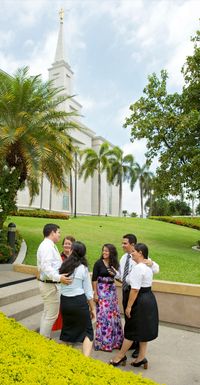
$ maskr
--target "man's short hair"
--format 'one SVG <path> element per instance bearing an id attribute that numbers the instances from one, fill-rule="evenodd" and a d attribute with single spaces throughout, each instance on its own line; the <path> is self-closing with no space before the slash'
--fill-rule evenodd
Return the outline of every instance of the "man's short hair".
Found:
<path id="1" fill-rule="evenodd" d="M 132 244 L 136 244 L 137 242 L 137 237 L 133 234 L 127 234 L 122 237 L 128 239 L 129 243 Z"/>
<path id="2" fill-rule="evenodd" d="M 58 225 L 50 223 L 51 224 L 46 224 L 43 229 L 43 233 L 44 237 L 48 237 L 51 233 L 52 231 L 55 232 L 60 228 Z"/>

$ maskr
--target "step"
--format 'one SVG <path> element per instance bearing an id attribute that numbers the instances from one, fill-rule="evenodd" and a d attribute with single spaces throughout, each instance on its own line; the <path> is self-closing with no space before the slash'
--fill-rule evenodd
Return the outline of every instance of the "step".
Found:
<path id="1" fill-rule="evenodd" d="M 15 282 L 13 283 L 17 283 L 17 281 L 25 280 L 31 278 L 36 278 L 34 274 L 30 274 L 18 272 L 12 271 L 6 271 L 2 270 L 2 266 L 0 263 L 0 287 L 3 285 L 7 286 L 6 285 Z"/>
<path id="2" fill-rule="evenodd" d="M 15 302 L 28 298 L 35 295 L 39 294 L 39 289 L 37 280 L 30 280 L 32 281 L 28 281 L 5 287 L 1 288 L 0 289 L 0 307 Z"/>
<path id="3" fill-rule="evenodd" d="M 1 307 L 1 311 L 9 317 L 15 318 L 17 321 L 39 312 L 43 310 L 43 305 L 42 300 L 40 295 L 35 295 L 37 296 L 32 296 L 31 298 L 27 298 L 11 303 L 8 304 Z"/>
<path id="4" fill-rule="evenodd" d="M 42 311 L 40 312 L 38 312 L 20 320 L 19 319 L 19 323 L 26 327 L 27 329 L 32 330 L 38 332 L 39 330 L 41 317 L 42 315 Z"/>

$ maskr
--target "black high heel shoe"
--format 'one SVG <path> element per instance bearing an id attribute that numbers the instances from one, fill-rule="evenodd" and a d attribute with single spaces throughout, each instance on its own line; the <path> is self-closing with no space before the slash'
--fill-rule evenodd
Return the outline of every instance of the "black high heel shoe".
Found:
<path id="1" fill-rule="evenodd" d="M 134 367 L 139 367 L 143 365 L 145 370 L 146 369 L 148 368 L 148 361 L 145 357 L 144 359 L 138 362 L 133 362 L 130 364 Z"/>
<path id="2" fill-rule="evenodd" d="M 111 365 L 116 367 L 120 365 L 125 366 L 126 364 L 127 358 L 125 355 L 122 359 L 117 362 L 115 362 L 111 360 L 109 363 Z"/>

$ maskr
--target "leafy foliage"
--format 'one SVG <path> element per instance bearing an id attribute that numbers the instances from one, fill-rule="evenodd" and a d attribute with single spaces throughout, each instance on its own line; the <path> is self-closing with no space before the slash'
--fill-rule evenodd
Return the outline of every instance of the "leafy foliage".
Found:
<path id="1" fill-rule="evenodd" d="M 18 183 L 13 185 L 13 191 L 9 190 L 10 197 L 9 200 L 15 202 L 17 191 L 27 185 L 30 195 L 31 201 L 39 192 L 40 181 L 42 174 L 46 176 L 50 183 L 59 190 L 66 188 L 66 175 L 72 166 L 73 162 L 73 152 L 70 135 L 70 130 L 78 126 L 72 120 L 74 113 L 69 113 L 61 110 L 61 105 L 68 98 L 60 95 L 61 89 L 54 88 L 52 82 L 42 82 L 40 75 L 38 76 L 29 76 L 27 67 L 19 69 L 13 78 L 4 72 L 0 72 L 0 171 L 2 171 L 6 164 L 10 172 L 14 169 L 18 175 Z M 4 218 L 7 214 L 6 208 L 3 207 Z M 4 188 L 3 184 L 0 184 L 0 188 Z M 13 210 L 13 205 L 9 208 Z"/>
<path id="2" fill-rule="evenodd" d="M 108 177 L 110 183 L 114 184 L 119 187 L 119 208 L 118 215 L 121 216 L 122 198 L 122 188 L 123 182 L 127 180 L 127 181 L 130 180 L 132 167 L 134 163 L 134 157 L 130 154 L 124 155 L 122 150 L 117 146 L 114 147 L 114 148 L 110 150 L 109 155 L 109 163 L 110 167 Z"/>
<path id="3" fill-rule="evenodd" d="M 102 143 L 98 151 L 96 151 L 90 148 L 87 148 L 81 152 L 81 157 L 85 156 L 84 157 L 84 161 L 80 167 L 79 173 L 80 177 L 84 175 L 84 181 L 86 181 L 89 177 L 93 177 L 95 173 L 96 172 L 97 172 L 98 178 L 98 215 L 102 214 L 101 213 L 101 175 L 104 171 L 108 172 L 109 166 L 108 156 L 109 150 L 109 145 L 107 142 L 103 142 L 105 143 Z"/>
<path id="4" fill-rule="evenodd" d="M 53 385 L 57 384 L 64 385 L 89 385 L 97 385 L 95 384 L 104 385 L 156 385 L 155 381 L 130 372 L 125 372 L 117 370 L 110 365 L 104 363 L 94 359 L 83 356 L 77 349 L 59 344 L 54 341 L 50 341 L 38 334 L 23 327 L 13 319 L 8 319 L 0 312 L 0 337 L 1 341 L 0 350 L 0 383 L 6 385 L 22 384 L 39 385 Z M 67 356 L 67 360 L 62 358 Z"/>
<path id="5" fill-rule="evenodd" d="M 191 218 L 175 217 L 165 216 L 161 216 L 155 217 L 157 216 L 151 216 L 153 217 L 149 217 L 149 219 L 152 219 L 165 222 L 172 223 L 177 225 L 184 226 L 198 230 L 200 230 L 200 218 Z"/>
<path id="6" fill-rule="evenodd" d="M 191 215 L 191 209 L 189 205 L 185 202 L 177 199 L 173 201 L 166 198 L 160 198 L 156 199 L 152 198 L 154 199 L 149 200 L 146 202 L 146 206 L 149 207 L 149 215 L 157 216 L 176 215 Z"/>
<path id="7" fill-rule="evenodd" d="M 131 114 L 125 121 L 125 127 L 131 127 L 131 140 L 145 138 L 147 141 L 147 158 L 150 163 L 154 157 L 158 157 L 159 163 L 156 176 L 157 176 L 156 190 L 163 195 L 170 193 L 177 196 L 184 188 L 188 193 L 200 191 L 200 180 L 199 176 L 200 162 L 200 48 L 198 44 L 200 40 L 200 30 L 196 35 L 193 39 L 194 43 L 194 52 L 193 56 L 188 56 L 185 64 L 182 70 L 185 82 L 182 93 L 177 93 L 171 94 L 167 92 L 167 80 L 168 76 L 166 71 L 162 70 L 159 77 L 154 73 L 148 77 L 148 83 L 143 91 L 144 95 L 140 99 L 130 106 Z"/>

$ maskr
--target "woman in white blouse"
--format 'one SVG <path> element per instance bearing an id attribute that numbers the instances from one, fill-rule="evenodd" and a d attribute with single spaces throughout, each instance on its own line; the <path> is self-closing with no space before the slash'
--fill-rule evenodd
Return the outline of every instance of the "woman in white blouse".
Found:
<path id="1" fill-rule="evenodd" d="M 72 253 L 63 263 L 60 269 L 60 273 L 65 274 L 72 278 L 72 283 L 69 285 L 61 285 L 61 312 L 63 320 L 63 326 L 61 331 L 60 340 L 71 343 L 83 342 L 83 353 L 85 356 L 89 356 L 91 352 L 94 335 L 93 334 L 93 330 L 91 318 L 95 318 L 95 308 L 93 300 L 93 293 L 91 281 L 87 265 L 86 254 L 86 248 L 84 244 L 77 241 L 72 244 Z"/>
<path id="2" fill-rule="evenodd" d="M 144 259 L 148 259 L 148 249 L 146 245 L 138 242 L 134 247 L 132 254 L 132 257 L 137 264 L 131 271 L 127 277 L 126 280 L 130 290 L 125 311 L 125 322 L 124 335 L 125 337 L 121 348 L 113 360 L 109 362 L 114 366 L 125 365 L 127 360 L 126 353 L 134 341 L 139 341 L 140 348 L 139 350 L 139 354 L 135 361 L 131 363 L 132 366 L 137 367 L 143 365 L 146 370 L 148 366 L 148 362 L 146 358 L 147 342 L 157 338 L 158 334 L 158 310 L 155 297 L 151 290 L 153 273 L 151 269 L 144 263 Z"/>

